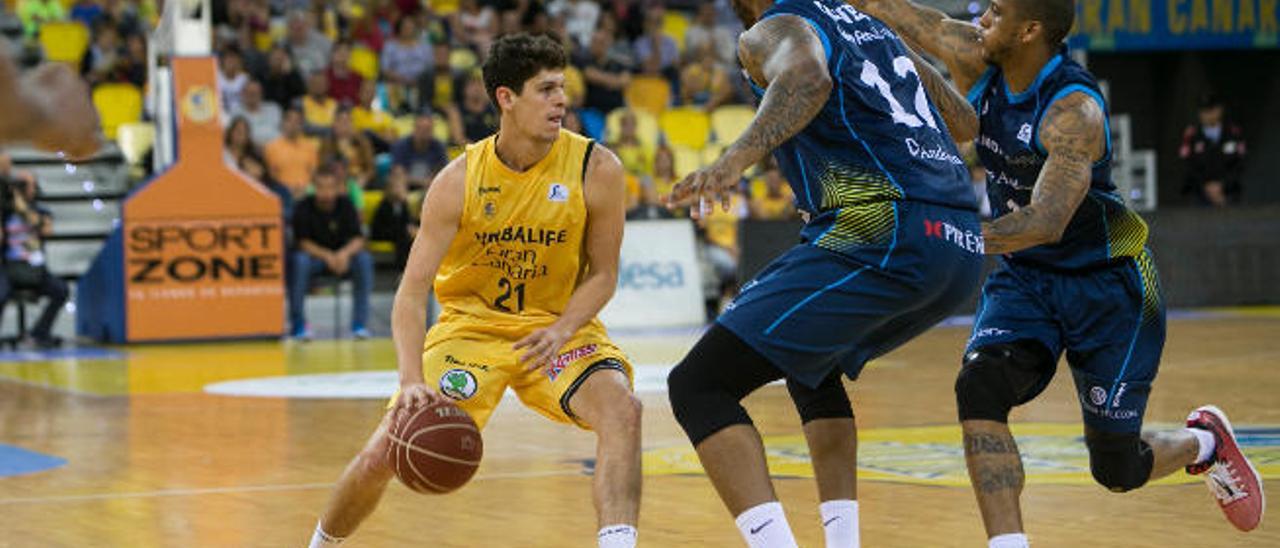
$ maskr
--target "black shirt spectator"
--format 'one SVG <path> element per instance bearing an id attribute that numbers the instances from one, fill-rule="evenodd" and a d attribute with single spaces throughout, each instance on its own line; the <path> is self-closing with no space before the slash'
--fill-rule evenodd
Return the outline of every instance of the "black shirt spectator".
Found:
<path id="1" fill-rule="evenodd" d="M 1199 113 L 1199 123 L 1186 128 L 1178 155 L 1186 162 L 1187 174 L 1183 189 L 1184 195 L 1193 193 L 1201 204 L 1213 206 L 1223 206 L 1238 200 L 1241 189 L 1241 178 L 1246 152 L 1246 144 L 1242 129 L 1237 125 L 1229 123 L 1224 119 L 1224 107 L 1217 97 L 1211 94 L 1202 98 Z"/>
<path id="2" fill-rule="evenodd" d="M 318 206 L 316 196 L 310 196 L 298 202 L 294 210 L 293 224 L 294 236 L 297 241 L 308 240 L 323 248 L 330 250 L 338 250 L 354 239 L 363 236 L 359 214 L 348 196 L 342 195 L 337 197 L 335 205 L 327 211 Z"/>
<path id="3" fill-rule="evenodd" d="M 576 64 L 581 67 L 586 83 L 586 92 L 584 107 L 597 110 L 605 114 L 625 104 L 624 91 L 631 79 L 631 61 L 623 48 L 615 48 L 613 36 L 604 31 L 597 31 L 592 38 L 590 47 L 586 55 L 578 59 Z"/>
<path id="4" fill-rule="evenodd" d="M 275 103 L 283 109 L 293 104 L 294 100 L 302 96 L 306 90 L 303 79 L 294 66 L 288 52 L 283 48 L 277 47 L 271 51 L 268 61 L 268 69 L 262 81 L 264 96 L 267 100 Z"/>

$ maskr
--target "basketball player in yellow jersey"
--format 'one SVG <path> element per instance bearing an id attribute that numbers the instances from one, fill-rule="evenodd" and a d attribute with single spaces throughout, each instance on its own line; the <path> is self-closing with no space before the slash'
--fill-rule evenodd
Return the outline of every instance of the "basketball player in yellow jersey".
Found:
<path id="1" fill-rule="evenodd" d="M 372 511 L 393 473 L 387 455 L 388 425 L 395 415 L 446 396 L 454 399 L 482 427 L 508 387 L 513 388 L 526 405 L 549 418 L 595 431 L 599 440 L 593 490 L 601 547 L 634 547 L 640 494 L 640 403 L 631 392 L 631 369 L 621 351 L 610 342 L 596 315 L 615 292 L 625 206 L 624 172 L 617 157 L 605 148 L 560 127 L 566 108 L 564 81 L 565 55 L 557 41 L 521 34 L 501 38 L 493 44 L 482 70 L 487 91 L 501 113 L 499 133 L 471 146 L 436 176 L 424 201 L 421 226 L 395 299 L 392 322 L 402 386 L 386 418 L 343 474 L 311 541 L 311 547 L 336 546 Z M 424 335 L 429 284 L 432 279 L 443 310 L 439 322 Z"/>

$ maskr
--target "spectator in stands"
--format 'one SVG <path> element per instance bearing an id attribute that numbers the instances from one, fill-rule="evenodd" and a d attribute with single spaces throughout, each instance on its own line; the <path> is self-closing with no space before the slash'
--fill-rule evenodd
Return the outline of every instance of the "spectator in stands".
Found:
<path id="1" fill-rule="evenodd" d="M 301 73 L 311 74 L 317 71 L 323 71 L 326 67 L 332 47 L 331 41 L 316 29 L 311 13 L 304 11 L 295 11 L 290 13 L 288 20 L 286 42 L 294 61 Z"/>
<path id="2" fill-rule="evenodd" d="M 351 39 L 357 44 L 361 45 L 380 55 L 386 43 L 386 38 L 376 16 L 370 8 L 365 6 L 355 6 L 359 11 L 359 15 L 355 17 L 350 30 Z"/>
<path id="3" fill-rule="evenodd" d="M 670 148 L 664 144 L 655 149 L 653 157 L 653 168 L 652 185 L 656 193 L 660 196 L 666 196 L 670 194 L 673 186 L 678 180 L 676 175 L 675 168 L 674 154 Z"/>
<path id="4" fill-rule="evenodd" d="M 553 17 L 564 17 L 566 34 L 576 41 L 577 48 L 585 48 L 592 42 L 601 13 L 600 5 L 596 1 L 586 0 L 552 0 L 547 7 L 548 13 Z"/>
<path id="5" fill-rule="evenodd" d="M 242 172 L 265 187 L 278 197 L 281 202 L 284 225 L 291 232 L 290 222 L 295 201 L 290 189 L 281 184 L 270 176 L 265 164 L 261 158 L 253 154 L 246 154 L 240 158 L 239 167 Z M 286 237 L 286 245 L 290 244 L 292 238 Z"/>
<path id="6" fill-rule="evenodd" d="M 52 217 L 49 211 L 37 204 L 37 180 L 30 172 L 20 172 L 5 182 L 5 188 L 0 191 L 9 193 L 8 210 L 4 212 L 5 258 L 5 272 L 11 289 L 32 289 L 49 301 L 30 331 L 30 336 L 39 348 L 53 348 L 62 345 L 62 340 L 52 334 L 53 323 L 67 300 L 68 292 L 65 282 L 50 272 L 47 266 L 43 241 L 53 233 Z"/>
<path id="7" fill-rule="evenodd" d="M 255 80 L 248 80 L 241 94 L 241 99 L 238 106 L 228 110 L 231 117 L 241 117 L 246 120 L 250 129 L 250 135 L 254 143 L 269 143 L 279 136 L 282 114 L 282 110 L 278 105 L 263 100 L 263 89 L 261 84 Z"/>
<path id="8" fill-rule="evenodd" d="M 727 72 L 722 65 L 717 62 L 712 43 L 708 42 L 703 44 L 700 52 L 694 57 L 694 61 L 687 64 L 682 72 L 680 89 L 682 104 L 699 107 L 709 113 L 733 99 L 733 89 Z"/>
<path id="9" fill-rule="evenodd" d="M 737 292 L 737 268 L 739 257 L 738 229 L 739 221 L 749 215 L 747 202 L 740 189 L 733 193 L 728 210 L 717 204 L 711 204 L 710 213 L 702 218 L 701 242 L 705 259 L 710 263 L 718 283 L 719 293 L 718 309 L 722 309 Z"/>
<path id="10" fill-rule="evenodd" d="M 377 83 L 373 80 L 365 80 L 361 86 L 359 102 L 352 110 L 352 122 L 356 129 L 369 137 L 375 151 L 379 153 L 388 151 L 391 143 L 395 141 L 397 137 L 393 118 L 384 110 L 374 107 L 376 100 Z"/>
<path id="11" fill-rule="evenodd" d="M 295 208 L 292 223 L 297 249 L 291 256 L 289 294 L 289 313 L 292 337 L 308 341 L 312 335 L 306 323 L 304 301 L 312 279 L 325 272 L 338 276 L 350 276 L 353 281 L 353 308 L 352 335 L 358 339 L 368 338 L 370 332 L 366 330 L 373 275 L 373 262 L 366 249 L 359 212 L 348 198 L 341 193 L 340 183 L 331 167 L 327 167 L 316 174 L 314 194 L 299 201 Z"/>
<path id="12" fill-rule="evenodd" d="M 699 4 L 693 24 L 686 30 L 685 39 L 685 53 L 687 62 L 695 62 L 696 54 L 700 54 L 705 46 L 710 45 L 715 58 L 716 62 L 727 69 L 731 69 L 737 62 L 737 39 L 733 31 L 726 27 L 717 24 L 716 7 L 713 2 L 704 2 Z"/>
<path id="13" fill-rule="evenodd" d="M 604 11 L 602 18 L 606 17 L 615 21 L 614 32 L 620 37 L 624 37 L 628 41 L 633 41 L 643 35 L 647 9 L 656 4 L 660 7 L 662 3 L 658 0 L 612 0 L 602 3 Z"/>
<path id="14" fill-rule="evenodd" d="M 587 54 L 579 58 L 577 64 L 581 69 L 587 84 L 586 97 L 584 103 L 584 108 L 593 109 L 605 114 L 624 105 L 624 91 L 631 80 L 631 59 L 614 47 L 614 39 L 609 31 L 602 29 L 594 34 Z"/>
<path id="15" fill-rule="evenodd" d="M 498 114 L 488 97 L 480 71 L 475 70 L 466 79 L 460 100 L 460 108 L 452 108 L 448 110 L 452 138 L 456 144 L 465 144 L 479 141 L 496 132 L 498 125 Z"/>
<path id="16" fill-rule="evenodd" d="M 1184 194 L 1194 194 L 1200 204 L 1216 207 L 1221 207 L 1238 201 L 1241 190 L 1241 177 L 1247 150 L 1243 130 L 1237 125 L 1225 120 L 1223 102 L 1214 94 L 1207 94 L 1200 100 L 1199 123 L 1186 128 L 1178 155 L 1185 161 L 1187 174 L 1183 190 Z"/>
<path id="17" fill-rule="evenodd" d="M 418 107 L 423 108 L 428 107 L 439 112 L 445 111 L 452 106 L 456 95 L 454 90 L 456 82 L 456 76 L 450 62 L 450 50 L 446 41 L 436 42 L 432 47 L 433 56 L 432 71 L 423 77 L 430 83 L 423 83 L 419 90 Z"/>
<path id="18" fill-rule="evenodd" d="M 393 242 L 395 246 L 395 268 L 401 271 L 405 267 L 410 248 L 418 230 L 419 225 L 408 199 L 407 189 L 408 175 L 403 167 L 396 165 L 391 169 L 383 197 L 373 217 L 370 228 L 371 240 Z"/>
<path id="19" fill-rule="evenodd" d="M 122 53 L 119 33 L 112 20 L 103 18 L 94 29 L 94 37 L 92 45 L 86 50 L 81 62 L 80 73 L 92 87 L 102 83 L 116 80 L 116 73 L 122 59 Z"/>
<path id="20" fill-rule="evenodd" d="M 349 41 L 340 41 L 334 45 L 326 75 L 328 82 L 329 95 L 337 101 L 340 106 L 352 106 L 358 102 L 360 85 L 363 81 L 363 77 L 351 69 L 350 61 L 352 46 Z"/>
<path id="21" fill-rule="evenodd" d="M 281 126 L 281 136 L 268 144 L 265 150 L 265 159 L 270 174 L 272 178 L 289 188 L 296 198 L 305 194 L 318 167 L 318 150 L 314 142 L 303 135 L 303 116 L 301 111 L 295 108 L 289 108 L 284 113 Z"/>
<path id="22" fill-rule="evenodd" d="M 634 202 L 629 202 L 626 216 L 626 220 L 644 220 L 669 219 L 674 217 L 671 211 L 662 203 L 661 199 L 654 186 L 653 178 L 649 177 L 636 178 L 637 187 L 633 190 L 638 194 Z M 628 184 L 633 176 L 628 175 Z M 634 191 L 629 188 L 629 194 Z"/>
<path id="23" fill-rule="evenodd" d="M 653 155 L 651 150 L 640 140 L 637 129 L 638 125 L 635 112 L 629 109 L 620 117 L 619 131 L 614 141 L 608 146 L 617 155 L 627 174 L 638 177 L 652 176 L 653 171 Z"/>
<path id="24" fill-rule="evenodd" d="M 98 19 L 104 14 L 104 10 L 98 0 L 76 0 L 72 6 L 69 15 L 70 20 L 78 21 L 87 28 L 92 28 Z"/>
<path id="25" fill-rule="evenodd" d="M 265 98 L 283 109 L 290 106 L 305 93 L 306 89 L 301 75 L 294 67 L 289 52 L 284 48 L 278 46 L 272 49 L 268 57 L 268 68 L 263 80 L 263 85 Z"/>
<path id="26" fill-rule="evenodd" d="M 307 94 L 301 98 L 301 105 L 305 120 L 307 134 L 324 134 L 332 127 L 333 119 L 339 106 L 337 101 L 328 94 L 328 78 L 324 72 L 314 72 L 307 78 Z"/>
<path id="27" fill-rule="evenodd" d="M 412 134 L 396 142 L 391 149 L 393 164 L 405 170 L 409 186 L 425 189 L 438 172 L 447 165 L 448 159 L 445 147 L 434 135 L 434 117 L 430 110 L 424 110 L 415 117 Z"/>
<path id="28" fill-rule="evenodd" d="M 487 5 L 483 5 L 477 0 L 462 0 L 459 4 L 459 9 L 454 15 L 454 36 L 463 45 L 472 49 L 482 56 L 486 54 L 492 41 L 498 32 L 499 26 L 497 14 L 493 8 Z"/>
<path id="29" fill-rule="evenodd" d="M 750 217 L 756 220 L 786 220 L 794 218 L 796 214 L 793 194 L 789 185 L 782 175 L 775 162 L 771 160 L 763 163 L 761 176 L 752 182 L 750 189 L 751 194 L 749 203 Z"/>
<path id="30" fill-rule="evenodd" d="M 251 127 L 247 119 L 242 116 L 234 116 L 224 132 L 224 160 L 229 165 L 238 166 L 242 158 L 247 155 L 258 155 L 258 147 L 252 137 L 251 132 Z"/>
<path id="31" fill-rule="evenodd" d="M 361 189 L 367 188 L 375 175 L 374 155 L 371 143 L 363 133 L 356 130 L 353 124 L 351 110 L 345 107 L 338 110 L 335 116 L 332 132 L 324 141 L 320 154 L 322 161 L 338 159 L 346 166 L 346 174 Z"/>
<path id="32" fill-rule="evenodd" d="M 636 63 L 645 74 L 660 76 L 672 83 L 673 87 L 678 84 L 680 73 L 678 66 L 680 61 L 678 48 L 673 38 L 662 32 L 664 9 L 653 9 L 647 13 L 645 19 L 644 34 L 635 40 L 632 47 Z"/>
<path id="33" fill-rule="evenodd" d="M 47 22 L 63 21 L 67 18 L 63 2 L 59 0 L 20 0 L 17 11 L 19 17 L 23 24 L 24 32 L 27 38 L 33 38 L 38 35 L 41 26 Z"/>
<path id="34" fill-rule="evenodd" d="M 421 81 L 424 88 L 434 85 L 431 77 L 435 55 L 431 46 L 424 38 L 424 33 L 420 31 L 415 18 L 403 17 L 397 22 L 395 39 L 386 44 L 380 60 L 382 78 L 386 82 L 393 106 L 399 110 L 408 104 L 412 108 L 421 106 L 417 91 Z M 432 91 L 429 89 L 424 92 L 429 95 Z"/>
<path id="35" fill-rule="evenodd" d="M 146 86 L 148 75 L 148 64 L 146 38 L 140 34 L 131 34 L 125 37 L 125 45 L 121 71 L 126 81 L 141 89 Z"/>
<path id="36" fill-rule="evenodd" d="M 237 46 L 229 46 L 223 50 L 220 56 L 217 77 L 218 88 L 221 92 L 222 108 L 231 111 L 239 107 L 241 93 L 250 79 L 243 65 L 243 59 Z"/>

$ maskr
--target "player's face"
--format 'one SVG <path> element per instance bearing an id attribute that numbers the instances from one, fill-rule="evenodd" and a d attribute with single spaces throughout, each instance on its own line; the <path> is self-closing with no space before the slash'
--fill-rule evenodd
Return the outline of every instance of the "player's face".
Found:
<path id="1" fill-rule="evenodd" d="M 559 135 L 567 104 L 564 73 L 560 70 L 548 70 L 544 69 L 525 83 L 522 92 L 512 98 L 511 112 L 516 123 L 526 134 L 553 142 Z"/>
<path id="2" fill-rule="evenodd" d="M 984 53 L 984 60 L 988 63 L 998 64 L 1007 58 L 1011 50 L 1016 46 L 1020 25 L 1015 14 L 1010 13 L 1011 3 L 1006 0 L 992 0 L 979 22 Z"/>

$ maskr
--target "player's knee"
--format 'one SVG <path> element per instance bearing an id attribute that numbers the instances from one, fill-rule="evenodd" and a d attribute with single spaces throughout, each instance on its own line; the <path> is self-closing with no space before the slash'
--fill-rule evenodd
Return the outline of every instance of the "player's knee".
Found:
<path id="1" fill-rule="evenodd" d="M 793 379 L 787 379 L 787 386 L 803 425 L 819 419 L 853 419 L 854 413 L 838 371 L 830 376 L 816 388 L 810 388 Z"/>
<path id="2" fill-rule="evenodd" d="M 957 406 L 960 420 L 987 420 L 1005 423 L 1013 407 L 1032 398 L 1045 386 L 1053 371 L 1053 360 L 1047 349 L 1039 343 L 1031 341 L 1016 341 L 984 346 L 967 353 L 955 383 Z"/>
<path id="3" fill-rule="evenodd" d="M 1086 442 L 1090 455 L 1090 466 L 1093 477 L 1101 485 L 1114 492 L 1121 493 L 1142 487 L 1149 479 L 1154 463 L 1154 456 L 1149 445 L 1136 433 L 1116 433 L 1086 430 Z"/>
<path id="4" fill-rule="evenodd" d="M 352 471 L 361 479 L 373 479 L 385 477 L 390 477 L 392 473 L 391 465 L 384 443 L 377 446 L 365 448 L 358 454 L 351 466 Z"/>
<path id="5" fill-rule="evenodd" d="M 643 414 L 643 404 L 633 393 L 628 393 L 621 400 L 616 402 L 611 406 L 611 410 L 613 427 L 619 429 L 623 432 L 628 433 L 638 433 L 640 428 Z"/>
<path id="6" fill-rule="evenodd" d="M 694 446 L 722 429 L 735 424 L 751 424 L 750 418 L 735 397 L 721 384 L 722 380 L 704 364 L 695 363 L 687 358 L 672 370 L 668 377 L 668 394 L 675 417 Z"/>

